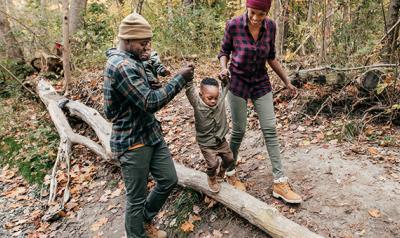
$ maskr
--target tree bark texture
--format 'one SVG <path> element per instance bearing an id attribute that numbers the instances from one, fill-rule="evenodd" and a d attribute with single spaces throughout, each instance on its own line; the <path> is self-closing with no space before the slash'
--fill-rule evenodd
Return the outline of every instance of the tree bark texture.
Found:
<path id="1" fill-rule="evenodd" d="M 70 5 L 69 20 L 69 31 L 70 35 L 72 35 L 83 25 L 84 19 L 84 14 L 86 9 L 87 1 L 88 0 L 72 0 Z"/>
<path id="2" fill-rule="evenodd" d="M 23 52 L 19 45 L 19 44 L 14 35 L 10 26 L 10 22 L 8 20 L 8 16 L 0 10 L 0 50 L 5 52 L 6 57 L 13 59 L 24 61 L 24 57 Z M 5 0 L 0 0 L 0 8 L 5 12 L 7 8 Z"/>
<path id="3" fill-rule="evenodd" d="M 62 21 L 63 27 L 62 26 L 63 32 L 63 61 L 64 81 L 64 89 L 65 93 L 68 93 L 71 79 L 70 55 L 70 51 L 69 32 L 69 0 L 64 0 L 62 1 L 63 17 Z"/>
<path id="4" fill-rule="evenodd" d="M 389 32 L 387 39 L 385 49 L 384 59 L 388 62 L 395 62 L 397 57 L 396 56 L 398 46 L 397 41 L 397 39 L 399 35 L 399 26 L 397 26 L 390 34 Z M 387 28 L 389 29 L 393 26 L 395 25 L 399 18 L 400 2 L 400 0 L 391 0 L 389 6 L 387 20 Z"/>

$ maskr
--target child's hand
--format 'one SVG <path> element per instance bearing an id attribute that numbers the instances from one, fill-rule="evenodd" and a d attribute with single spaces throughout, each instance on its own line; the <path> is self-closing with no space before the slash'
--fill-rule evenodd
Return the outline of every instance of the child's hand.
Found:
<path id="1" fill-rule="evenodd" d="M 223 77 L 220 75 L 218 75 L 218 79 L 221 81 L 222 85 L 225 85 L 223 86 L 227 85 L 228 81 L 229 81 L 229 77 Z"/>
<path id="2" fill-rule="evenodd" d="M 230 74 L 228 69 L 224 69 L 220 72 L 219 77 L 221 81 L 225 79 L 228 80 L 229 80 L 229 76 Z"/>
<path id="3" fill-rule="evenodd" d="M 165 68 L 161 70 L 160 75 L 163 77 L 170 76 L 171 74 L 171 72 L 167 69 Z"/>

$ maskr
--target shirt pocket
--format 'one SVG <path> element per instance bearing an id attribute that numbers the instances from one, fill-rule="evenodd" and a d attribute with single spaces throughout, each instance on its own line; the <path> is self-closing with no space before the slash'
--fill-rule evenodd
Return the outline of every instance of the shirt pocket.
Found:
<path id="1" fill-rule="evenodd" d="M 270 44 L 271 42 L 266 39 L 267 40 L 262 41 L 259 46 L 258 49 L 258 54 L 260 58 L 264 60 L 264 59 L 268 59 L 267 58 L 270 53 L 271 48 Z"/>

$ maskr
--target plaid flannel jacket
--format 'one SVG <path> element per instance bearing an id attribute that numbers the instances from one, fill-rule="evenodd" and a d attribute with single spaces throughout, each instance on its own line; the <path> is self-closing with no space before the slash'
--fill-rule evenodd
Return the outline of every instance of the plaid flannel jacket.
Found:
<path id="1" fill-rule="evenodd" d="M 163 87 L 157 90 L 152 90 L 149 84 L 150 76 L 145 71 L 143 63 L 131 53 L 115 49 L 109 49 L 106 54 L 108 58 L 104 72 L 104 109 L 106 117 L 112 122 L 111 148 L 114 158 L 116 158 L 123 154 L 130 146 L 140 143 L 151 146 L 156 144 L 163 139 L 160 123 L 155 118 L 154 113 L 167 104 L 174 96 L 180 92 L 186 83 L 185 79 L 180 75 L 176 75 Z"/>
<path id="2" fill-rule="evenodd" d="M 275 39 L 276 25 L 271 19 L 265 18 L 262 24 L 259 35 L 258 40 L 254 40 L 249 30 L 247 13 L 234 18 L 227 22 L 220 52 L 218 58 L 225 56 L 230 60 L 229 70 L 231 75 L 230 86 L 229 90 L 235 95 L 247 99 L 256 99 L 266 94 L 272 90 L 266 66 L 266 61 L 275 59 Z"/>

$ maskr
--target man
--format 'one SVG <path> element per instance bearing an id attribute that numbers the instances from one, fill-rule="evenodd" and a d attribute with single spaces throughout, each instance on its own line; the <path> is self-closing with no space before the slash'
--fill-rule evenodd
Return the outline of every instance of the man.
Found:
<path id="1" fill-rule="evenodd" d="M 154 113 L 163 107 L 179 93 L 186 83 L 193 80 L 194 70 L 193 66 L 184 67 L 163 87 L 153 91 L 150 84 L 151 80 L 146 73 L 141 60 L 151 46 L 152 30 L 148 22 L 140 14 L 133 13 L 123 19 L 119 27 L 118 37 L 120 41 L 118 49 L 111 49 L 107 51 L 108 60 L 105 67 L 104 76 L 104 104 L 106 117 L 112 122 L 111 146 L 113 157 L 119 160 L 126 189 L 125 229 L 128 238 L 135 237 L 166 237 L 166 233 L 158 230 L 156 235 L 148 233 L 155 228 L 151 224 L 152 219 L 162 207 L 173 188 L 177 183 L 177 176 L 170 152 L 163 137 L 160 124 L 155 118 Z M 150 171 L 157 184 L 147 196 L 147 179 Z"/>

